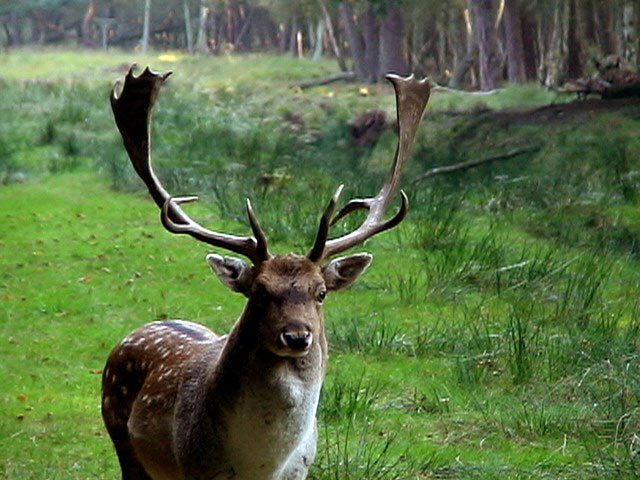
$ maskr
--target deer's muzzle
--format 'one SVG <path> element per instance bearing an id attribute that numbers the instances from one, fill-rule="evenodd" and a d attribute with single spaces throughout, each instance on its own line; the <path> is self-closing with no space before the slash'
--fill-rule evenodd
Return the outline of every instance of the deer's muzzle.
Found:
<path id="1" fill-rule="evenodd" d="M 286 330 L 281 333 L 278 340 L 278 348 L 280 356 L 286 356 L 297 357 L 306 355 L 311 347 L 313 342 L 313 335 L 311 331 L 304 329 L 300 330 Z"/>

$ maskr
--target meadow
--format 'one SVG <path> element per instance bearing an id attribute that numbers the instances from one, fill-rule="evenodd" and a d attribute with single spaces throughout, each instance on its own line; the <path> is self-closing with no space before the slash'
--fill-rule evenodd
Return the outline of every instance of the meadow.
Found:
<path id="1" fill-rule="evenodd" d="M 436 92 L 430 102 L 403 183 L 412 203 L 409 217 L 398 229 L 370 240 L 360 249 L 374 254 L 374 264 L 354 287 L 327 300 L 330 365 L 319 408 L 319 453 L 310 477 L 315 480 L 506 479 L 640 478 L 640 193 L 640 103 L 630 101 L 613 110 L 583 108 L 577 113 L 541 118 L 523 113 L 554 102 L 561 109 L 569 99 L 527 84 L 484 98 Z M 108 97 L 114 82 L 121 80 L 132 62 L 175 72 L 161 94 L 154 120 L 154 163 L 172 194 L 200 194 L 202 201 L 188 209 L 204 226 L 245 235 L 244 199 L 251 197 L 275 253 L 304 252 L 311 246 L 321 211 L 338 184 L 346 183 L 345 198 L 376 193 L 391 162 L 397 138 L 390 128 L 374 146 L 358 147 L 351 140 L 347 122 L 370 108 L 383 109 L 393 120 L 394 102 L 391 87 L 336 84 L 300 91 L 293 83 L 336 72 L 334 63 L 270 56 L 188 57 L 181 55 L 18 50 L 0 54 L 0 430 L 0 479 L 119 479 L 117 460 L 100 417 L 100 374 L 110 349 L 134 328 L 155 319 L 182 318 L 201 322 L 221 333 L 229 329 L 241 312 L 244 298 L 230 293 L 207 269 L 204 245 L 163 231 L 157 211 L 129 164 L 111 114 Z M 429 169 L 516 150 L 522 154 L 472 169 L 420 179 Z M 354 225 L 351 219 L 335 227 L 336 235 Z"/>

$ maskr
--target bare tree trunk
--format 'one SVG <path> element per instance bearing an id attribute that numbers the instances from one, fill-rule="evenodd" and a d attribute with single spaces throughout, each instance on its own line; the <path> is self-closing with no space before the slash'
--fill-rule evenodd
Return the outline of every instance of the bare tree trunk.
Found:
<path id="1" fill-rule="evenodd" d="M 526 79 L 524 63 L 523 31 L 522 26 L 520 0 L 507 0 L 505 5 L 504 16 L 505 35 L 506 39 L 507 69 L 508 78 L 509 82 L 519 84 L 524 83 Z"/>
<path id="2" fill-rule="evenodd" d="M 544 85 L 550 87 L 558 86 L 561 82 L 566 71 L 566 39 L 568 16 L 568 9 L 566 3 L 567 0 L 558 0 L 554 7 L 552 25 L 551 39 L 545 60 L 545 65 L 546 71 L 543 80 Z"/>
<path id="3" fill-rule="evenodd" d="M 191 21 L 191 16 L 188 3 L 188 0 L 183 0 L 183 10 L 185 26 L 185 34 L 186 36 L 187 50 L 190 55 L 194 52 L 193 41 L 193 37 Z"/>
<path id="4" fill-rule="evenodd" d="M 294 17 L 291 22 L 291 27 L 289 41 L 289 45 L 288 49 L 290 54 L 294 57 L 298 55 L 298 36 L 299 30 L 297 17 Z"/>
<path id="5" fill-rule="evenodd" d="M 447 11 L 443 5 L 435 14 L 437 23 L 440 27 L 436 29 L 437 31 L 437 60 L 438 70 L 441 72 L 445 71 L 447 67 L 447 40 L 448 40 L 444 26 L 448 24 L 447 19 Z"/>
<path id="6" fill-rule="evenodd" d="M 318 61 L 322 57 L 323 53 L 324 40 L 325 22 L 324 18 L 319 18 L 317 21 L 315 31 L 314 49 L 312 57 L 312 61 Z"/>
<path id="7" fill-rule="evenodd" d="M 338 63 L 341 72 L 347 72 L 347 67 L 343 55 L 337 40 L 333 26 L 333 22 L 330 14 L 326 5 L 325 0 L 319 0 L 320 5 L 324 16 L 327 28 L 327 32 L 329 36 L 329 40 Z"/>
<path id="8" fill-rule="evenodd" d="M 635 22 L 638 17 L 638 14 L 636 2 L 630 0 L 626 0 L 623 8 L 622 29 L 622 36 L 621 40 L 622 46 L 622 53 L 623 57 L 636 67 L 638 66 L 638 40 Z"/>
<path id="9" fill-rule="evenodd" d="M 380 35 L 380 74 L 382 76 L 388 73 L 393 73 L 406 76 L 409 72 L 405 42 L 403 13 L 400 7 L 394 6 L 389 8 L 381 24 Z"/>
<path id="10" fill-rule="evenodd" d="M 251 40 L 245 41 L 246 37 L 250 37 L 250 27 L 255 13 L 258 7 L 250 7 L 249 13 L 247 14 L 235 40 L 235 43 L 238 49 L 247 50 L 251 47 Z"/>
<path id="11" fill-rule="evenodd" d="M 226 39 L 228 43 L 235 46 L 237 38 L 239 33 L 241 12 L 237 0 L 228 0 L 226 10 Z"/>
<path id="12" fill-rule="evenodd" d="M 207 21 L 209 14 L 209 10 L 206 4 L 206 0 L 201 0 L 199 15 L 198 34 L 196 42 L 196 51 L 199 53 L 208 53 L 209 49 L 208 48 Z"/>
<path id="13" fill-rule="evenodd" d="M 19 16 L 16 12 L 11 12 L 9 16 L 9 21 L 13 35 L 9 40 L 11 46 L 19 46 L 23 44 L 23 34 L 21 20 Z"/>
<path id="14" fill-rule="evenodd" d="M 465 8 L 463 12 L 463 16 L 465 28 L 466 42 L 466 52 L 464 56 L 458 60 L 455 66 L 453 74 L 449 82 L 449 87 L 455 89 L 462 89 L 466 73 L 471 70 L 478 57 L 478 47 L 474 33 L 473 26 L 470 16 L 470 8 Z M 470 7 L 470 3 L 468 0 L 468 7 Z"/>
<path id="15" fill-rule="evenodd" d="M 521 12 L 522 33 L 523 43 L 523 58 L 526 78 L 529 80 L 533 80 L 537 78 L 537 73 L 538 69 L 537 60 L 539 57 L 540 46 L 536 40 L 537 21 L 534 15 L 529 12 Z"/>
<path id="16" fill-rule="evenodd" d="M 365 82 L 375 83 L 378 79 L 380 56 L 380 28 L 378 20 L 372 6 L 369 6 L 365 12 L 362 19 L 363 27 L 363 36 L 365 48 L 365 55 L 364 59 L 366 74 Z"/>
<path id="17" fill-rule="evenodd" d="M 582 48 L 578 34 L 577 0 L 568 0 L 569 2 L 567 7 L 568 11 L 567 28 L 567 76 L 570 78 L 579 78 L 582 74 L 582 63 L 581 59 L 582 55 Z"/>
<path id="18" fill-rule="evenodd" d="M 614 54 L 617 53 L 616 44 L 613 33 L 612 10 L 611 0 L 596 0 L 596 11 L 597 31 L 600 47 L 604 55 Z"/>
<path id="19" fill-rule="evenodd" d="M 145 55 L 148 51 L 150 31 L 150 24 L 151 4 L 151 0 L 145 0 L 144 11 L 143 30 L 143 34 L 141 42 L 142 52 Z"/>
<path id="20" fill-rule="evenodd" d="M 341 1 L 338 7 L 341 18 L 344 25 L 354 66 L 356 77 L 359 81 L 367 81 L 367 73 L 365 63 L 365 46 L 360 32 L 355 22 L 353 11 L 350 3 L 346 1 Z"/>
<path id="21" fill-rule="evenodd" d="M 479 50 L 480 84 L 481 90 L 486 91 L 496 88 L 498 84 L 499 70 L 500 62 L 498 56 L 498 47 L 495 24 L 495 15 L 492 0 L 472 0 L 471 4 L 473 12 L 475 34 Z"/>
<path id="22" fill-rule="evenodd" d="M 86 46 L 93 46 L 92 31 L 92 26 L 93 20 L 96 15 L 96 0 L 91 0 L 84 15 L 81 27 L 81 43 Z"/>

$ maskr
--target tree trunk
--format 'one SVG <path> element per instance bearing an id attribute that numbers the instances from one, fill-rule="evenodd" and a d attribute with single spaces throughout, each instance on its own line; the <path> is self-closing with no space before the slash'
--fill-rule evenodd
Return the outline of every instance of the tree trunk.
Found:
<path id="1" fill-rule="evenodd" d="M 314 49 L 312 57 L 312 61 L 316 61 L 320 60 L 323 54 L 325 24 L 324 18 L 319 18 L 316 24 L 314 42 Z"/>
<path id="2" fill-rule="evenodd" d="M 357 80 L 362 81 L 367 81 L 367 73 L 365 59 L 365 45 L 359 30 L 355 22 L 353 11 L 351 5 L 348 1 L 341 1 L 338 6 L 340 15 L 345 28 L 355 72 Z"/>
<path id="3" fill-rule="evenodd" d="M 247 41 L 246 39 L 250 37 L 250 29 L 253 18 L 256 11 L 258 7 L 251 7 L 248 14 L 247 14 L 235 40 L 236 47 L 240 50 L 248 50 L 251 45 L 251 40 Z"/>
<path id="4" fill-rule="evenodd" d="M 295 16 L 291 22 L 291 27 L 288 46 L 288 50 L 291 56 L 296 57 L 298 53 L 298 35 L 299 31 L 298 20 Z"/>
<path id="5" fill-rule="evenodd" d="M 636 68 L 638 65 L 638 39 L 636 29 L 635 22 L 638 17 L 636 2 L 630 0 L 626 0 L 623 8 L 622 27 L 622 36 L 621 40 L 622 46 L 622 56 Z"/>
<path id="6" fill-rule="evenodd" d="M 506 42 L 507 68 L 508 80 L 512 83 L 520 84 L 524 83 L 526 79 L 524 61 L 523 31 L 522 26 L 520 0 L 507 0 L 505 4 L 504 17 L 504 22 Z"/>
<path id="7" fill-rule="evenodd" d="M 96 15 L 96 0 L 91 0 L 84 15 L 81 27 L 81 43 L 86 46 L 93 46 L 92 32 L 93 32 L 92 26 L 93 20 Z"/>
<path id="8" fill-rule="evenodd" d="M 470 8 L 465 8 L 463 12 L 463 17 L 465 29 L 466 45 L 466 51 L 464 56 L 460 57 L 456 63 L 454 69 L 452 76 L 449 82 L 449 87 L 455 89 L 462 89 L 463 87 L 464 79 L 468 71 L 470 71 L 477 60 L 478 54 L 478 46 L 474 35 L 473 24 L 470 17 Z M 470 7 L 470 3 L 468 0 L 468 7 Z"/>
<path id="9" fill-rule="evenodd" d="M 191 16 L 188 3 L 188 0 L 183 0 L 183 10 L 185 26 L 185 30 L 187 49 L 188 53 L 191 54 L 194 52 L 193 41 L 193 36 L 191 22 Z"/>
<path id="10" fill-rule="evenodd" d="M 370 83 L 374 83 L 377 81 L 380 68 L 379 64 L 380 60 L 380 28 L 378 20 L 372 6 L 369 6 L 365 12 L 362 19 L 363 27 L 363 36 L 365 48 L 365 55 L 364 59 L 366 75 L 364 80 Z"/>
<path id="11" fill-rule="evenodd" d="M 617 52 L 616 44 L 613 33 L 612 11 L 614 10 L 609 0 L 596 0 L 596 11 L 597 31 L 600 47 L 604 55 L 616 54 Z"/>
<path id="12" fill-rule="evenodd" d="M 499 70 L 500 64 L 498 56 L 498 47 L 495 24 L 495 18 L 493 4 L 493 0 L 472 0 L 471 4 L 474 21 L 474 29 L 479 51 L 480 88 L 484 91 L 495 89 L 498 84 Z"/>
<path id="13" fill-rule="evenodd" d="M 150 26 L 151 2 L 151 0 L 145 0 L 144 11 L 143 30 L 143 34 L 141 42 L 142 52 L 145 55 L 148 51 L 149 42 Z"/>
<path id="14" fill-rule="evenodd" d="M 209 10 L 206 4 L 206 0 L 201 0 L 199 15 L 198 34 L 196 42 L 196 51 L 199 53 L 208 53 L 209 49 L 208 48 L 207 21 L 209 14 Z"/>
<path id="15" fill-rule="evenodd" d="M 440 28 L 436 28 L 437 34 L 437 46 L 436 50 L 437 54 L 436 61 L 437 61 L 438 71 L 443 72 L 447 69 L 448 48 L 447 44 L 448 40 L 447 34 L 445 26 L 448 24 L 448 12 L 443 5 L 435 14 L 436 20 L 436 24 Z"/>
<path id="16" fill-rule="evenodd" d="M 7 47 L 11 47 L 20 46 L 22 43 L 22 30 L 19 15 L 15 12 L 11 12 L 3 23 L 4 28 L 7 41 Z"/>
<path id="17" fill-rule="evenodd" d="M 581 59 L 582 55 L 582 50 L 578 32 L 577 0 L 569 0 L 568 8 L 567 39 L 567 74 L 568 78 L 578 78 L 582 76 L 582 63 Z"/>
<path id="18" fill-rule="evenodd" d="M 324 0 L 319 0 L 319 1 L 325 20 L 330 43 L 337 60 L 341 72 L 347 72 L 347 67 L 336 37 L 331 16 Z"/>
<path id="19" fill-rule="evenodd" d="M 540 46 L 536 40 L 537 25 L 537 21 L 534 15 L 529 12 L 522 12 L 521 22 L 522 26 L 523 50 L 523 58 L 526 78 L 529 80 L 533 80 L 537 78 L 538 65 L 537 60 L 539 57 Z"/>
<path id="20" fill-rule="evenodd" d="M 227 4 L 226 13 L 226 42 L 234 46 L 235 46 L 237 38 L 239 33 L 241 16 L 240 8 L 238 4 L 237 0 L 228 0 Z"/>
<path id="21" fill-rule="evenodd" d="M 563 80 L 566 70 L 566 38 L 568 18 L 568 9 L 566 3 L 567 0 L 558 0 L 554 7 L 552 22 L 552 28 L 550 44 L 548 48 L 545 60 L 545 66 L 546 70 L 543 79 L 543 84 L 548 87 L 557 87 Z"/>
<path id="22" fill-rule="evenodd" d="M 404 21 L 402 11 L 400 7 L 394 6 L 389 8 L 381 24 L 380 35 L 380 76 L 384 76 L 388 73 L 394 73 L 400 75 L 407 75 L 409 72 L 404 34 Z"/>

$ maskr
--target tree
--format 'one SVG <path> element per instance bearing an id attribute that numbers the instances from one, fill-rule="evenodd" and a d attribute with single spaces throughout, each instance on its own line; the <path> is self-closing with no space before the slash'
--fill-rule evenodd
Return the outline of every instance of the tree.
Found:
<path id="1" fill-rule="evenodd" d="M 622 46 L 622 55 L 631 65 L 638 66 L 638 41 L 636 28 L 635 24 L 638 18 L 638 8 L 636 2 L 630 0 L 626 0 L 623 7 L 622 16 L 622 36 L 621 40 Z"/>
<path id="2" fill-rule="evenodd" d="M 479 51 L 480 88 L 484 91 L 491 90 L 497 87 L 498 81 L 500 61 L 499 61 L 493 0 L 472 0 L 471 3 L 475 36 Z"/>
<path id="3" fill-rule="evenodd" d="M 352 4 L 348 1 L 341 1 L 338 7 L 341 19 L 343 23 L 348 41 L 352 60 L 353 60 L 355 74 L 357 79 L 363 81 L 367 80 L 370 76 L 367 67 L 365 59 L 365 46 L 363 38 L 356 24 Z"/>
<path id="4" fill-rule="evenodd" d="M 147 53 L 149 44 L 150 29 L 151 7 L 151 0 L 145 0 L 144 8 L 143 23 L 143 32 L 141 41 L 142 51 L 143 55 Z"/>
<path id="5" fill-rule="evenodd" d="M 520 0 L 506 0 L 504 12 L 505 42 L 507 62 L 507 72 L 509 82 L 523 84 L 526 79 L 524 61 L 524 51 L 523 40 L 522 17 Z"/>
<path id="6" fill-rule="evenodd" d="M 405 30 L 404 17 L 400 6 L 395 5 L 387 8 L 383 19 L 381 23 L 380 34 L 380 76 L 390 73 L 402 75 L 407 75 L 409 71 L 405 38 Z"/>

